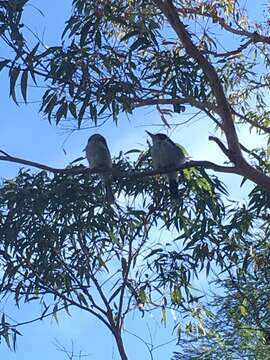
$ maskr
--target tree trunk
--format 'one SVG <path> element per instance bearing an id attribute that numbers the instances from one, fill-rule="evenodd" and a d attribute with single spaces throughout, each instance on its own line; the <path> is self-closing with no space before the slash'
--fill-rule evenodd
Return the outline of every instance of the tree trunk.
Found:
<path id="1" fill-rule="evenodd" d="M 128 360 L 128 358 L 125 350 L 124 345 L 122 340 L 121 331 L 116 329 L 114 332 L 114 336 L 117 344 L 118 349 L 121 359 L 122 360 Z"/>

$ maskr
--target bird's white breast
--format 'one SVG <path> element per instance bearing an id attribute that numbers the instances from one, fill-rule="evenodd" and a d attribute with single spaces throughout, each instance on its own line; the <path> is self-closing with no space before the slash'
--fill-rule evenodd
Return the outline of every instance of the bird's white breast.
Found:
<path id="1" fill-rule="evenodd" d="M 175 167 L 179 166 L 185 162 L 185 158 L 181 156 L 181 154 L 176 145 L 163 141 L 158 142 L 160 143 L 154 144 L 151 150 L 151 153 L 153 161 L 153 166 L 158 169 L 166 167 Z"/>
<path id="2" fill-rule="evenodd" d="M 86 156 L 89 163 L 89 168 L 100 167 L 111 168 L 112 164 L 110 154 L 108 149 L 106 145 L 99 141 L 91 140 L 88 144 L 86 148 Z"/>

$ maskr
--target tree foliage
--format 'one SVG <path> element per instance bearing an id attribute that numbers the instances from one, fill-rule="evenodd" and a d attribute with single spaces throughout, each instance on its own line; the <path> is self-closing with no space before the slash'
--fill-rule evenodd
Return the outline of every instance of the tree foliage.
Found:
<path id="1" fill-rule="evenodd" d="M 174 329 L 183 348 L 175 357 L 235 358 L 251 354 L 262 358 L 269 346 L 269 289 L 265 281 L 269 276 L 267 261 L 269 242 L 270 177 L 269 150 L 266 145 L 259 149 L 248 149 L 239 142 L 236 125 L 247 126 L 259 135 L 270 137 L 269 109 L 267 103 L 269 80 L 269 20 L 250 21 L 243 1 L 147 0 L 107 1 L 73 0 L 73 11 L 63 30 L 61 42 L 49 48 L 41 40 L 29 39 L 23 19 L 24 10 L 31 4 L 29 0 L 0 1 L 0 40 L 9 50 L 9 57 L 0 58 L 0 69 L 9 77 L 9 94 L 17 105 L 21 99 L 27 104 L 29 85 L 41 84 L 46 88 L 40 100 L 40 110 L 50 122 L 58 125 L 67 120 L 82 128 L 92 123 L 99 126 L 108 121 L 117 123 L 122 112 L 131 118 L 137 108 L 152 106 L 156 108 L 165 127 L 170 125 L 169 114 L 189 113 L 193 107 L 209 116 L 221 137 L 211 137 L 226 156 L 229 164 L 215 164 L 208 161 L 191 161 L 182 166 L 182 201 L 177 208 L 168 201 L 168 188 L 160 172 L 152 171 L 148 152 L 141 152 L 135 149 L 114 159 L 113 186 L 119 200 L 115 206 L 109 206 L 103 202 L 102 188 L 97 171 L 74 165 L 61 170 L 12 156 L 1 150 L 0 160 L 34 166 L 42 171 L 35 173 L 22 169 L 14 179 L 4 181 L 0 190 L 0 291 L 2 296 L 13 296 L 15 303 L 38 301 L 42 304 L 40 319 L 52 315 L 57 319 L 58 312 L 76 307 L 97 318 L 109 328 L 115 339 L 121 359 L 128 359 L 122 336 L 126 318 L 133 309 L 143 314 L 159 308 L 162 322 L 166 323 L 166 314 L 169 309 L 177 310 L 186 320 L 177 322 Z M 216 172 L 235 173 L 254 184 L 244 205 L 230 199 L 225 186 L 217 176 L 206 172 L 210 168 Z M 208 304 L 192 287 L 192 278 L 205 276 L 213 280 L 214 274 L 220 274 L 218 282 L 225 294 L 215 296 Z M 3 314 L 0 326 L 0 335 L 10 347 L 15 346 L 21 324 L 13 323 Z M 219 40 L 220 35 L 229 45 L 226 51 Z M 156 239 L 157 231 L 164 231 L 164 238 Z"/>
<path id="2" fill-rule="evenodd" d="M 252 232 L 247 221 L 245 225 L 246 229 L 246 234 L 245 241 L 237 254 L 241 256 L 241 261 L 237 261 L 237 267 L 231 265 L 226 274 L 226 278 L 222 277 L 216 280 L 216 285 L 222 288 L 222 294 L 215 295 L 209 302 L 203 305 L 213 310 L 204 315 L 205 327 L 204 331 L 199 336 L 194 334 L 190 337 L 181 339 L 181 351 L 175 353 L 173 360 L 184 359 L 238 359 L 266 359 L 269 355 L 270 344 L 269 329 L 269 260 L 269 221 L 262 223 L 259 231 Z"/>

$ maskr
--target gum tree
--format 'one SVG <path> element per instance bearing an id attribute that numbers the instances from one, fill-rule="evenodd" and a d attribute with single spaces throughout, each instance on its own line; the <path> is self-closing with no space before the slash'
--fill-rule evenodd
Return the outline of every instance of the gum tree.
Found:
<path id="1" fill-rule="evenodd" d="M 0 27 L 1 41 L 9 50 L 10 58 L 1 58 L 0 68 L 10 79 L 9 94 L 17 105 L 20 97 L 27 103 L 29 85 L 42 85 L 45 89 L 40 101 L 40 110 L 50 122 L 58 125 L 67 119 L 79 128 L 92 124 L 99 125 L 105 122 L 117 123 L 120 114 L 133 115 L 138 108 L 154 107 L 160 115 L 160 123 L 169 127 L 168 114 L 187 114 L 194 108 L 208 116 L 221 136 L 209 137 L 227 157 L 227 164 L 219 164 L 204 160 L 189 161 L 180 168 L 183 173 L 183 198 L 178 208 L 172 207 L 168 200 L 168 189 L 159 172 L 152 171 L 148 152 L 140 153 L 137 159 L 131 161 L 128 154 L 115 158 L 112 173 L 116 195 L 127 198 L 125 205 L 108 206 L 102 202 L 102 190 L 97 171 L 86 169 L 81 164 L 58 169 L 13 156 L 1 150 L 0 160 L 35 167 L 41 171 L 37 173 L 21 170 L 15 179 L 4 181 L 1 188 L 0 246 L 1 266 L 1 292 L 4 297 L 13 294 L 15 303 L 40 301 L 43 309 L 39 319 L 76 307 L 97 318 L 110 330 L 116 342 L 121 359 L 129 358 L 123 340 L 126 318 L 133 309 L 142 313 L 160 309 L 162 322 L 166 322 L 166 310 L 173 308 L 191 319 L 184 324 L 178 323 L 175 330 L 179 334 L 184 328 L 187 333 L 204 332 L 203 312 L 197 310 L 201 300 L 191 289 L 191 278 L 205 272 L 208 277 L 212 270 L 225 272 L 232 271 L 237 277 L 239 267 L 248 272 L 247 264 L 254 254 L 245 250 L 250 247 L 249 235 L 259 227 L 264 234 L 267 230 L 270 182 L 267 144 L 260 149 L 248 149 L 239 142 L 236 124 L 249 127 L 259 135 L 270 137 L 269 112 L 267 102 L 269 77 L 268 72 L 269 20 L 261 18 L 259 22 L 250 21 L 243 1 L 149 1 L 96 1 L 74 0 L 72 13 L 63 30 L 61 42 L 52 47 L 46 47 L 42 41 L 26 37 L 26 25 L 23 20 L 24 9 L 31 4 L 28 0 L 0 1 Z M 224 202 L 227 191 L 217 176 L 219 172 L 235 174 L 254 183 L 245 206 Z M 10 346 L 15 343 L 21 324 L 11 323 L 3 313 L 0 334 Z M 162 228 L 167 230 L 166 241 L 155 242 L 154 230 Z M 228 45 L 225 49 L 219 40 L 221 36 Z M 205 125 L 198 122 L 198 131 Z M 208 169 L 213 170 L 215 175 L 209 175 Z M 154 350 L 149 347 L 151 358 Z"/>

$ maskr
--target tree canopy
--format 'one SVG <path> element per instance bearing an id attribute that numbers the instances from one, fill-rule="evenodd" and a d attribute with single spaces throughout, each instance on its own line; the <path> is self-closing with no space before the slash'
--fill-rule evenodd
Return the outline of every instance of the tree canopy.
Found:
<path id="1" fill-rule="evenodd" d="M 182 316 L 174 327 L 181 350 L 176 350 L 173 359 L 264 358 L 270 348 L 269 309 L 269 234 L 270 179 L 269 146 L 270 123 L 268 100 L 269 92 L 269 20 L 267 10 L 256 19 L 250 19 L 245 1 L 154 0 L 98 1 L 73 0 L 72 11 L 57 45 L 49 47 L 33 33 L 31 38 L 22 15 L 32 1 L 26 0 L 0 1 L 0 30 L 1 44 L 9 49 L 9 57 L 0 57 L 0 69 L 9 79 L 9 93 L 15 104 L 29 101 L 29 86 L 41 85 L 45 88 L 40 101 L 40 111 L 51 124 L 58 126 L 68 121 L 79 128 L 111 122 L 111 127 L 118 123 L 121 114 L 126 114 L 131 121 L 137 109 L 152 107 L 157 111 L 164 131 L 170 127 L 170 116 L 177 122 L 183 113 L 188 115 L 195 108 L 210 118 L 217 135 L 209 137 L 226 156 L 226 163 L 218 164 L 205 159 L 188 161 L 178 169 L 181 174 L 181 203 L 176 207 L 169 202 L 169 190 L 161 171 L 152 170 L 149 150 L 139 151 L 130 144 L 130 151 L 113 158 L 113 188 L 117 198 L 125 198 L 124 204 L 107 205 L 103 200 L 100 172 L 77 164 L 82 158 L 61 169 L 13 156 L 1 149 L 0 161 L 13 162 L 38 169 L 37 173 L 23 168 L 15 178 L 3 181 L 0 191 L 0 292 L 3 297 L 13 295 L 14 303 L 40 301 L 42 308 L 40 319 L 76 307 L 97 318 L 110 330 L 116 342 L 121 360 L 129 358 L 123 339 L 126 319 L 133 310 L 142 314 L 159 309 L 164 325 L 168 310 L 173 309 Z M 232 173 L 251 183 L 251 190 L 242 204 L 232 199 L 218 173 Z M 3 312 L 0 328 L 0 335 L 10 347 L 14 347 L 22 324 L 12 323 Z M 194 277 L 215 283 L 222 290 L 208 299 L 200 295 L 192 286 Z M 262 138 L 262 148 L 252 149 L 240 143 L 238 133 L 245 126 Z M 165 228 L 165 236 L 157 241 L 155 233 Z M 205 125 L 198 122 L 198 132 Z M 153 353 L 149 347 L 149 357 L 153 359 Z"/>

